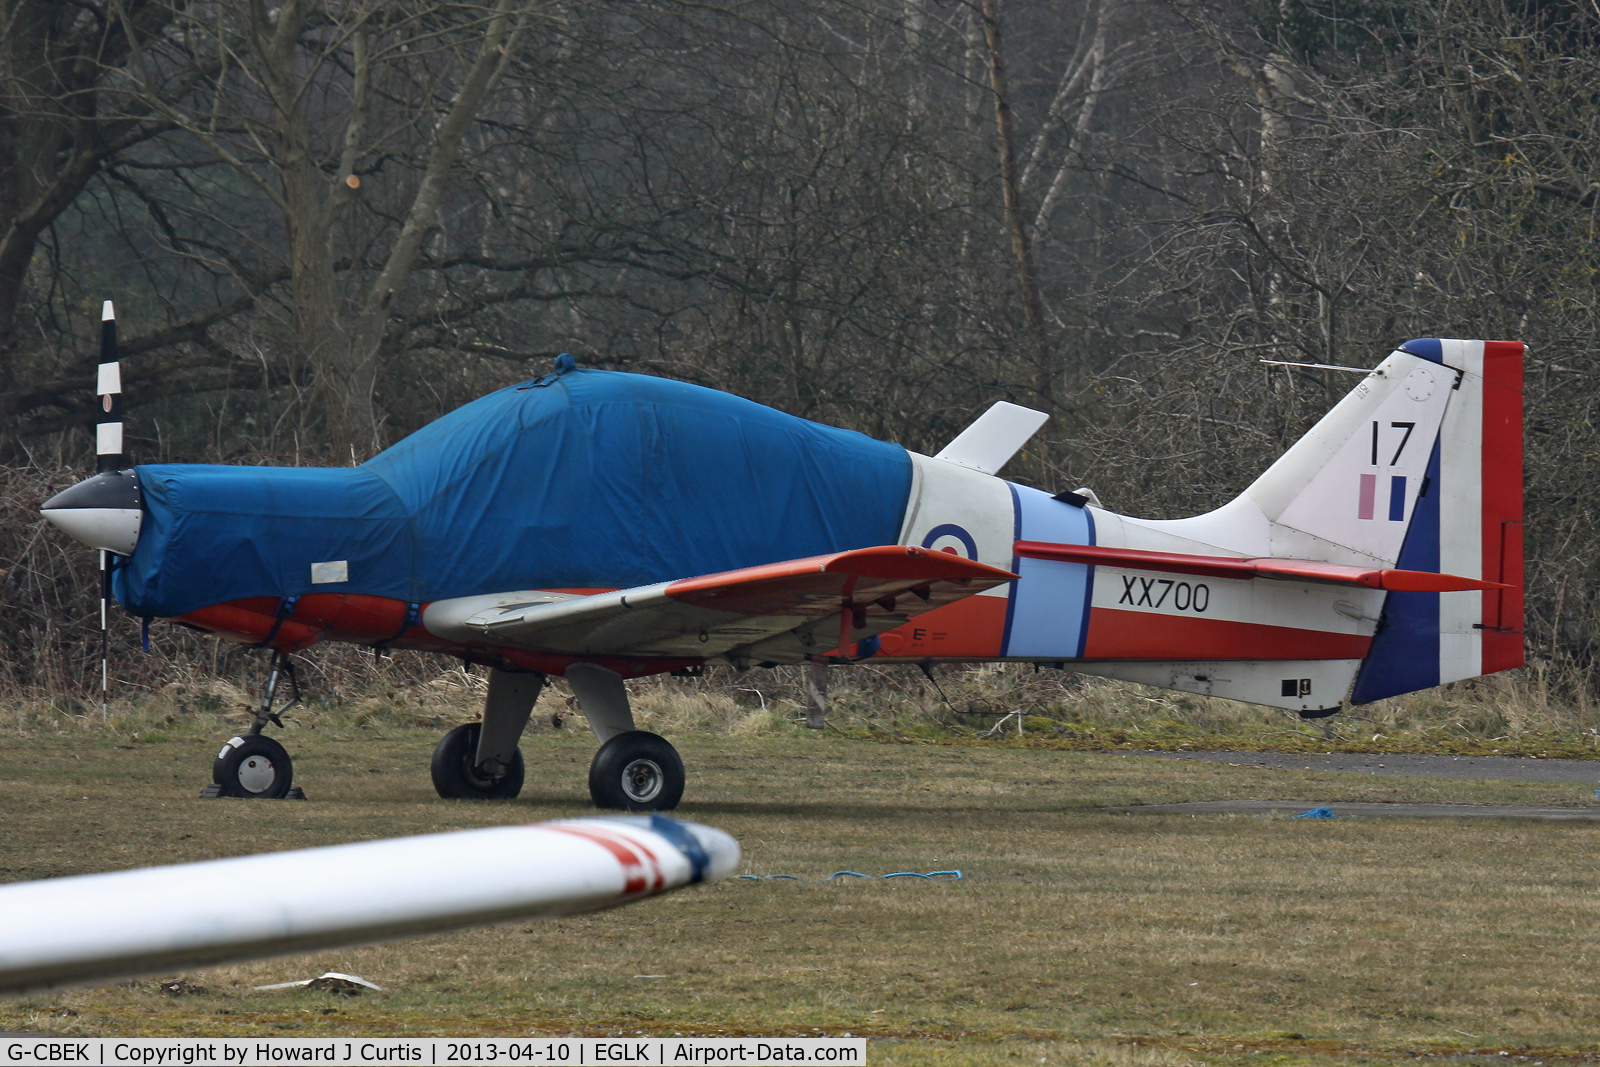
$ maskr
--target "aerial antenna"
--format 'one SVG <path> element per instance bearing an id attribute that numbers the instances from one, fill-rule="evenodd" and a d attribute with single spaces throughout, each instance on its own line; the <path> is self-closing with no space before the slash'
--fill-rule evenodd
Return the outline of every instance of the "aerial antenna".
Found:
<path id="1" fill-rule="evenodd" d="M 1360 373 L 1364 375 L 1369 375 L 1375 373 L 1371 368 L 1362 368 L 1349 366 L 1263 359 L 1257 361 L 1264 364 L 1313 369 Z"/>

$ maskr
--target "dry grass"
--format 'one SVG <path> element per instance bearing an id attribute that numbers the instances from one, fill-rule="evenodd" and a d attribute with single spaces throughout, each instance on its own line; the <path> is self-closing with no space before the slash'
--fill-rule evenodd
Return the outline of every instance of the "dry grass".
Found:
<path id="1" fill-rule="evenodd" d="M 866 664 L 830 671 L 830 726 L 851 736 L 966 742 L 1019 739 L 1035 746 L 1087 751 L 1111 748 L 1205 748 L 1245 750 L 1472 753 L 1600 758 L 1600 710 L 1573 676 L 1544 664 L 1353 708 L 1327 720 L 1305 721 L 1280 710 L 1022 665 L 940 666 L 931 682 L 913 667 Z M 634 684 L 654 722 L 731 733 L 775 733 L 804 722 L 804 700 L 799 667 L 767 671 L 712 671 L 699 680 L 662 679 Z"/>
<path id="2" fill-rule="evenodd" d="M 1202 748 L 1236 750 L 1396 752 L 1521 755 L 1600 759 L 1600 706 L 1557 695 L 1574 690 L 1550 681 L 1544 665 L 1394 698 L 1310 723 L 1279 710 L 1021 665 L 940 666 L 931 682 L 912 666 L 861 665 L 830 670 L 829 730 L 851 737 L 965 744 L 1006 743 L 1078 751 Z M 148 683 L 121 683 L 103 718 L 98 704 L 90 699 L 38 695 L 0 701 L 0 736 L 108 731 L 127 737 L 239 726 L 249 723 L 260 662 L 243 657 L 223 676 L 176 656 L 144 674 Z M 313 730 L 326 725 L 448 726 L 479 716 L 487 680 L 481 669 L 452 666 L 450 660 L 410 652 L 379 660 L 348 649 L 327 649 L 300 658 L 306 701 L 290 713 L 291 728 Z M 652 677 L 631 683 L 638 725 L 662 733 L 704 733 L 733 737 L 780 736 L 804 732 L 805 709 L 800 667 L 742 672 L 715 668 L 698 678 Z M 562 679 L 551 679 L 531 729 L 586 728 L 581 711 Z"/>
<path id="3" fill-rule="evenodd" d="M 1319 772 L 1281 772 L 1020 748 L 893 744 L 749 723 L 762 711 L 716 703 L 703 713 L 719 730 L 669 731 L 692 770 L 683 814 L 735 832 L 752 873 L 963 869 L 961 883 L 733 881 L 601 915 L 244 965 L 187 976 L 206 993 L 166 997 L 154 980 L 0 1004 L 0 1027 L 122 1034 L 846 1033 L 873 1035 L 875 1063 L 1065 1062 L 1110 1067 L 1165 1067 L 1263 1054 L 1310 1062 L 1348 1054 L 1559 1046 L 1574 1056 L 1600 1029 L 1600 986 L 1592 962 L 1598 827 L 1497 821 L 1352 820 L 1318 824 L 1284 819 L 1102 814 L 1096 805 L 1250 797 L 1302 802 L 1396 799 L 1575 805 L 1594 802 L 1582 785 L 1383 779 Z M 523 798 L 504 806 L 439 801 L 427 783 L 426 757 L 443 724 L 470 707 L 470 679 L 429 705 L 394 701 L 367 715 L 313 707 L 285 734 L 310 803 L 197 801 L 231 692 L 168 693 L 190 712 L 124 711 L 111 732 L 59 717 L 54 728 L 12 717 L 0 766 L 0 877 L 18 879 L 582 813 L 590 739 L 544 720 L 525 742 L 530 782 Z M 387 991 L 354 999 L 250 989 L 331 969 L 366 975 Z"/>

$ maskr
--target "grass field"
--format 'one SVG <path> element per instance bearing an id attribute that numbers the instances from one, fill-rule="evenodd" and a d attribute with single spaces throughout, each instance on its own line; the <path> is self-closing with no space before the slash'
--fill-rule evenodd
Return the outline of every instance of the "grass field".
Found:
<path id="1" fill-rule="evenodd" d="M 162 979 L 0 1002 L 0 1028 L 115 1035 L 518 1034 L 868 1034 L 872 1063 L 1093 1063 L 1129 1067 L 1212 1062 L 1382 1062 L 1503 1050 L 1530 1063 L 1592 1059 L 1600 1048 L 1600 951 L 1595 945 L 1600 826 L 1476 820 L 1308 820 L 1104 814 L 1097 806 L 1242 797 L 1312 803 L 1390 799 L 1585 806 L 1595 799 L 1580 785 L 1394 779 L 1242 768 L 1002 746 L 891 744 L 825 733 L 742 736 L 700 731 L 674 737 L 692 773 L 681 815 L 728 829 L 743 843 L 745 873 L 802 875 L 808 882 L 734 880 L 607 913 L 245 965 L 181 976 L 201 992 L 163 995 Z M 525 739 L 529 783 L 519 801 L 497 807 L 435 798 L 425 768 L 438 728 L 329 714 L 285 733 L 308 803 L 196 800 L 224 727 L 215 715 L 135 730 L 16 730 L 0 755 L 0 878 L 15 880 L 584 813 L 587 732 L 542 728 Z M 362 974 L 386 991 L 345 1000 L 322 993 L 252 991 L 254 985 L 314 976 L 326 969 Z M 959 868 L 962 882 L 817 880 L 840 868 L 874 873 Z"/>

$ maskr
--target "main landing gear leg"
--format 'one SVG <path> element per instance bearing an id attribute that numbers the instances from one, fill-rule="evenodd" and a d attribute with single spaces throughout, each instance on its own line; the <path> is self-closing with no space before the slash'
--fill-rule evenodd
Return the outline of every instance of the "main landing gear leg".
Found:
<path id="1" fill-rule="evenodd" d="M 671 810 L 677 806 L 686 783 L 682 759 L 666 740 L 654 734 L 636 729 L 623 680 L 617 673 L 591 663 L 575 663 L 564 673 L 601 745 L 592 762 L 589 777 L 590 794 L 596 807 L 636 811 Z"/>
<path id="2" fill-rule="evenodd" d="M 462 724 L 445 735 L 433 752 L 430 771 L 434 786 L 441 797 L 463 799 L 509 799 L 517 796 L 524 782 L 525 767 L 518 743 L 546 678 L 542 673 L 516 673 L 492 669 L 482 722 Z"/>
<path id="3" fill-rule="evenodd" d="M 232 737 L 219 752 L 213 765 L 213 784 L 202 792 L 202 797 L 225 797 L 283 799 L 304 799 L 303 791 L 292 787 L 292 761 L 281 744 L 262 733 L 268 721 L 282 728 L 281 713 L 300 701 L 300 693 L 293 665 L 288 654 L 280 650 L 274 650 L 262 700 L 247 735 Z M 273 710 L 280 679 L 288 680 L 291 697 L 282 707 Z"/>

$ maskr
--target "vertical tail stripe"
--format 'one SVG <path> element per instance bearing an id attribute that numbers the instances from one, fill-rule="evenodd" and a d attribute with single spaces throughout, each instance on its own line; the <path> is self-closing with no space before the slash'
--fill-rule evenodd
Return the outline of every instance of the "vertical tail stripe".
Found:
<path id="1" fill-rule="evenodd" d="M 1386 594 L 1382 623 L 1359 670 L 1350 698 L 1353 704 L 1362 704 L 1406 692 L 1429 688 L 1440 683 L 1440 593 L 1392 591 Z M 1435 440 L 1425 476 L 1430 482 L 1429 494 L 1417 500 L 1397 564 L 1400 569 L 1439 572 L 1441 504 L 1447 495 L 1441 483 L 1441 442 Z"/>
<path id="2" fill-rule="evenodd" d="M 1523 345 L 1516 342 L 1486 342 L 1484 358 L 1482 554 L 1485 578 L 1505 583 L 1513 588 L 1483 597 L 1482 671 L 1491 672 L 1518 666 L 1524 663 L 1523 570 Z"/>
<path id="3" fill-rule="evenodd" d="M 1441 457 L 1442 481 L 1438 571 L 1477 578 L 1485 576 L 1481 534 L 1484 443 L 1482 437 L 1484 342 L 1480 340 L 1444 340 L 1445 364 L 1458 372 L 1441 432 L 1443 447 Z M 1438 622 L 1438 666 L 1440 683 L 1473 677 L 1481 674 L 1481 631 L 1474 625 L 1481 621 L 1483 596 L 1480 591 L 1439 593 Z"/>
<path id="4" fill-rule="evenodd" d="M 1373 519 L 1376 493 L 1377 476 L 1372 474 L 1361 474 L 1359 480 L 1358 519 L 1368 520 Z"/>
<path id="5" fill-rule="evenodd" d="M 1403 476 L 1392 476 L 1391 481 L 1391 491 L 1388 517 L 1390 521 L 1403 521 L 1405 517 L 1406 492 L 1407 478 Z"/>

